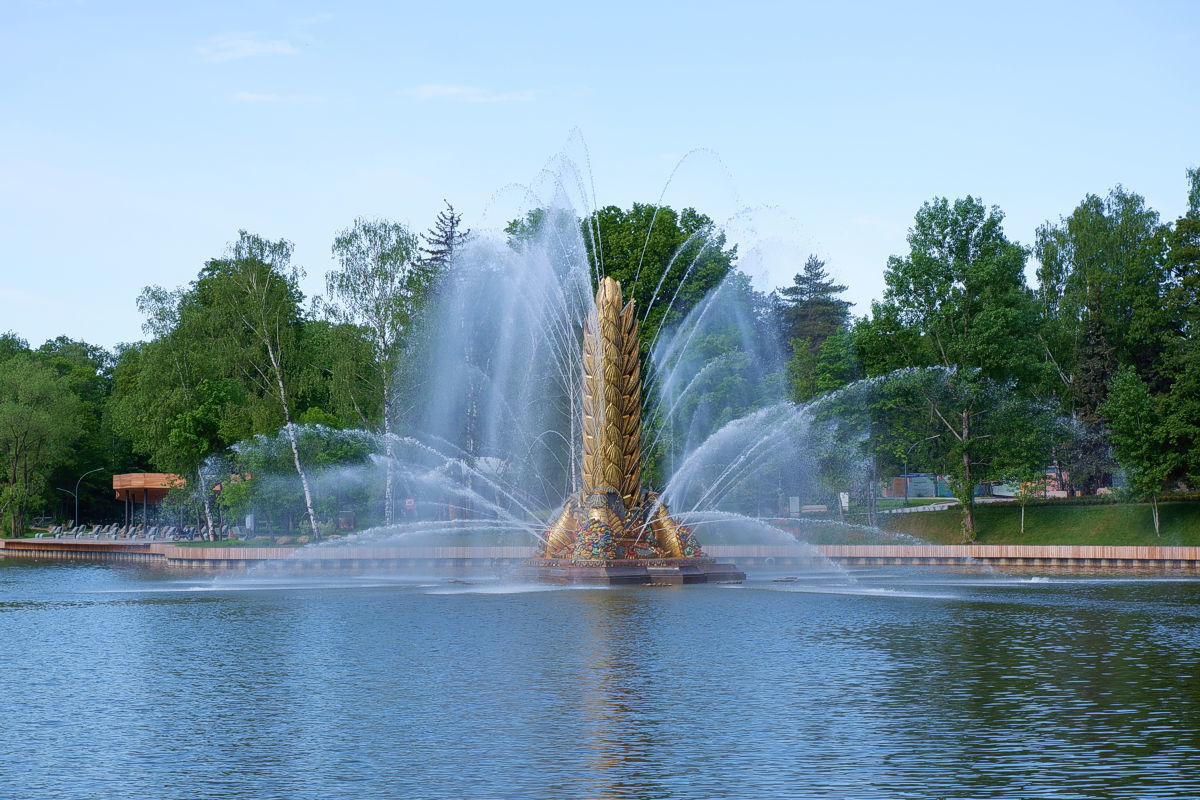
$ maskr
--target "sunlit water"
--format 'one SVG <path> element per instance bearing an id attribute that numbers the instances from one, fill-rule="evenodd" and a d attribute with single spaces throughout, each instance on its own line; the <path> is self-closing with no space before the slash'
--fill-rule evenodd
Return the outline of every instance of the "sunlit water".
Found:
<path id="1" fill-rule="evenodd" d="M 0 798 L 313 798 L 490 797 L 773 798 L 1195 798 L 1200 792 L 1200 581 L 1145 578 L 1040 578 L 909 570 L 836 573 L 784 582 L 759 572 L 743 585 L 676 588 L 555 589 L 513 586 L 486 576 L 469 585 L 423 575 L 342 576 L 334 578 L 208 577 L 105 566 L 0 562 L 0 724 L 6 747 L 0 766 Z"/>

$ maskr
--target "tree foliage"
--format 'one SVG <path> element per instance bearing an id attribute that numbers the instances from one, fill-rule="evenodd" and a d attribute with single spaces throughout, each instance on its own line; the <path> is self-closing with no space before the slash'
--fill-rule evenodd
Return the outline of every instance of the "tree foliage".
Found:
<path id="1" fill-rule="evenodd" d="M 881 477 L 910 461 L 951 475 L 964 508 L 964 529 L 970 537 L 973 489 L 993 479 L 1034 485 L 1053 461 L 1075 489 L 1093 492 L 1124 472 L 1132 493 L 1153 503 L 1173 485 L 1200 481 L 1200 172 L 1187 170 L 1185 214 L 1165 224 L 1140 196 L 1118 185 L 1106 194 L 1088 194 L 1069 214 L 1039 227 L 1035 235 L 1036 289 L 1024 285 L 1025 249 L 1005 236 L 1001 213 L 973 198 L 932 200 L 917 211 L 905 255 L 888 259 L 884 298 L 856 321 L 823 260 L 810 256 L 790 283 L 764 299 L 736 269 L 737 251 L 704 213 L 643 204 L 603 207 L 583 218 L 562 209 L 538 208 L 507 226 L 510 242 L 518 251 L 537 240 L 547 277 L 578 276 L 572 298 L 587 295 L 578 265 L 589 262 L 593 279 L 615 276 L 638 306 L 644 359 L 657 341 L 664 359 L 643 371 L 652 438 L 647 476 L 661 482 L 674 455 L 758 405 L 784 385 L 830 433 L 829 450 L 813 467 L 830 499 L 842 490 L 872 498 Z M 63 508 L 81 475 L 81 515 L 112 513 L 106 472 L 156 470 L 188 475 L 188 493 L 210 516 L 258 508 L 276 519 L 326 519 L 352 497 L 330 477 L 351 468 L 377 479 L 362 459 L 378 431 L 388 443 L 397 386 L 420 408 L 424 364 L 401 364 L 396 357 L 410 338 L 437 339 L 438 329 L 413 326 L 428 294 L 444 281 L 475 281 L 470 303 L 482 302 L 510 277 L 501 258 L 485 281 L 472 270 L 452 270 L 469 233 L 449 202 L 421 238 L 392 221 L 356 219 L 332 244 L 338 267 L 327 275 L 327 298 L 306 311 L 290 244 L 242 232 L 223 255 L 206 262 L 193 282 L 175 289 L 148 286 L 137 299 L 147 338 L 110 351 L 61 336 L 33 349 L 17 333 L 0 334 L 0 505 L 7 528 L 22 528 L 31 513 Z M 498 426 L 480 400 L 499 329 L 463 314 L 438 324 L 459 325 L 468 360 L 462 392 L 439 414 L 462 417 L 464 465 L 476 463 L 475 436 Z M 745 305 L 746 314 L 705 313 L 706 324 L 684 331 L 679 322 L 714 292 Z M 555 395 L 556 419 L 571 417 L 579 382 L 565 372 L 535 391 Z M 786 373 L 758 343 L 767 340 L 789 352 Z M 543 448 L 527 457 L 569 464 L 570 452 Z M 690 339 L 688 358 L 666 355 L 679 334 Z M 577 330 L 555 332 L 557 346 L 570 353 Z M 533 287 L 521 287 L 530 309 L 544 300 Z M 338 431 L 350 426 L 372 429 L 361 441 Z M 369 490 L 357 502 L 393 505 Z M 745 495 L 744 508 L 763 508 L 762 497 Z M 510 399 L 510 386 L 489 388 Z"/>
<path id="2" fill-rule="evenodd" d="M 395 409 L 397 365 L 405 337 L 432 284 L 436 269 L 448 264 L 453 250 L 465 235 L 456 233 L 459 220 L 450 206 L 439 220 L 439 228 L 446 237 L 426 252 L 429 260 L 418 259 L 417 238 L 397 222 L 357 219 L 351 227 L 338 233 L 332 248 L 341 268 L 327 274 L 326 284 L 331 300 L 328 307 L 331 316 L 345 324 L 361 326 L 372 349 L 372 360 L 363 368 L 364 382 L 379 401 L 387 464 L 385 483 L 385 523 L 392 524 L 393 458 L 392 426 Z"/>
<path id="3" fill-rule="evenodd" d="M 11 535 L 22 535 L 29 521 L 31 507 L 43 501 L 50 488 L 47 479 L 55 465 L 62 462 L 83 430 L 82 404 L 67 380 L 32 354 L 19 352 L 0 363 L 0 515 L 4 529 Z"/>
<path id="4" fill-rule="evenodd" d="M 511 245 L 520 248 L 537 239 L 557 243 L 553 256 L 565 260 L 584 256 L 592 268 L 595 286 L 604 275 L 620 281 L 626 298 L 634 300 L 639 312 L 642 355 L 647 356 L 661 329 L 676 324 L 731 272 L 737 260 L 736 246 L 727 246 L 725 235 L 709 217 L 689 207 L 678 212 L 670 207 L 635 203 L 628 209 L 607 205 L 580 221 L 558 209 L 537 208 L 505 227 Z M 581 232 L 584 252 L 575 253 L 573 243 L 580 238 L 567 229 L 572 223 Z"/>
<path id="5" fill-rule="evenodd" d="M 907 413 L 927 415 L 941 435 L 938 441 L 962 509 L 964 538 L 974 536 L 973 501 L 975 484 L 989 479 L 994 454 L 1008 429 L 1004 421 L 1012 417 L 998 412 L 1017 382 L 1029 378 L 1036 363 L 1035 308 L 1024 280 L 1025 250 L 1003 234 L 1001 213 L 969 196 L 951 203 L 941 197 L 923 205 L 909 234 L 909 255 L 889 258 L 884 301 L 873 306 L 871 319 L 858 331 L 866 362 L 879 374 L 902 368 L 918 369 L 900 375 L 912 400 Z"/>
<path id="6" fill-rule="evenodd" d="M 1175 475 L 1195 485 L 1200 484 L 1200 169 L 1188 170 L 1188 211 L 1176 221 L 1168 239 L 1169 247 L 1166 263 L 1169 276 L 1169 287 L 1166 300 L 1172 331 L 1168 344 L 1163 371 L 1170 383 L 1170 389 L 1162 393 L 1163 410 L 1169 430 L 1169 447 L 1180 455 Z"/>
<path id="7" fill-rule="evenodd" d="M 1170 445 L 1170 432 L 1165 420 L 1147 385 L 1132 365 L 1123 365 L 1113 379 L 1108 397 L 1101 409 L 1111 429 L 1111 439 L 1118 462 L 1124 470 L 1131 492 L 1140 499 L 1149 499 L 1152 505 L 1152 519 L 1156 534 L 1160 533 L 1158 503 L 1168 478 L 1177 467 L 1179 455 Z"/>
<path id="8" fill-rule="evenodd" d="M 1077 433 L 1060 454 L 1075 487 L 1089 493 L 1111 482 L 1112 461 L 1100 410 L 1117 365 L 1131 364 L 1146 381 L 1161 388 L 1165 377 L 1162 358 L 1169 342 L 1171 325 L 1164 301 L 1165 279 L 1166 228 L 1160 224 L 1157 212 L 1146 207 L 1142 197 L 1117 186 L 1104 198 L 1089 193 L 1072 213 L 1055 224 L 1047 222 L 1037 229 L 1034 251 L 1038 261 L 1038 295 L 1042 318 L 1039 334 L 1044 358 L 1057 378 L 1047 385 L 1074 420 Z"/>
<path id="9" fill-rule="evenodd" d="M 834 282 L 825 270 L 825 262 L 810 254 L 801 273 L 796 274 L 791 285 L 778 290 L 775 295 L 783 344 L 791 353 L 788 369 L 793 398 L 798 402 L 805 402 L 850 380 L 855 371 L 847 361 L 848 351 L 845 333 L 849 324 L 850 303 L 838 297 L 848 287 Z"/>

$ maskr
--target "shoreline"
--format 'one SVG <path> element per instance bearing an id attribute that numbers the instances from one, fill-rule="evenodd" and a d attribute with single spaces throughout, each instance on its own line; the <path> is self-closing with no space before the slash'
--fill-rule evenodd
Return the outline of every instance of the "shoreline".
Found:
<path id="1" fill-rule="evenodd" d="M 370 568 L 502 568 L 514 566 L 535 555 L 535 548 L 527 546 L 446 546 L 420 547 L 331 545 L 299 547 L 189 547 L 167 542 L 128 540 L 113 541 L 32 539 L 0 539 L 0 558 L 75 560 L 122 563 L 140 563 L 148 566 L 208 570 L 243 570 L 263 564 L 301 570 L 348 570 Z M 975 564 L 998 567 L 1046 567 L 1200 571 L 1200 547 L 1059 545 L 711 545 L 704 548 L 707 556 L 732 561 L 745 568 L 819 566 L 827 560 L 842 566 L 946 566 Z"/>

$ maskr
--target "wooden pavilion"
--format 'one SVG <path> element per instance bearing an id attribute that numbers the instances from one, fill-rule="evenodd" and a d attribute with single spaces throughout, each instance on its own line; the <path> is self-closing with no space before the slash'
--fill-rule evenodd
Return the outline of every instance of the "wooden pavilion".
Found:
<path id="1" fill-rule="evenodd" d="M 125 525 L 130 526 L 136 513 L 136 503 L 141 502 L 143 513 L 143 525 L 148 523 L 148 505 L 162 503 L 170 489 L 185 486 L 185 480 L 179 475 L 164 473 L 128 473 L 113 476 L 113 488 L 117 499 L 125 502 Z"/>

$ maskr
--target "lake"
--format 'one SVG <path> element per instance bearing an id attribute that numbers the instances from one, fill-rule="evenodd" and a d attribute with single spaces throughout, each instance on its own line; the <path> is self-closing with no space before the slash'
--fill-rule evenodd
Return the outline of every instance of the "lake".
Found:
<path id="1" fill-rule="evenodd" d="M 568 588 L 514 586 L 487 575 L 468 585 L 417 573 L 304 578 L 261 572 L 219 577 L 134 567 L 0 559 L 0 716 L 6 752 L 0 767 L 0 798 L 571 798 L 1194 798 L 1200 795 L 1200 581 L 1191 578 L 1044 576 L 890 568 L 791 575 L 755 572 L 739 586 Z"/>

